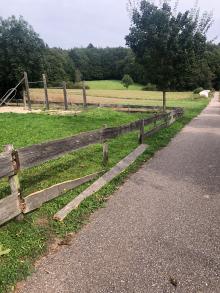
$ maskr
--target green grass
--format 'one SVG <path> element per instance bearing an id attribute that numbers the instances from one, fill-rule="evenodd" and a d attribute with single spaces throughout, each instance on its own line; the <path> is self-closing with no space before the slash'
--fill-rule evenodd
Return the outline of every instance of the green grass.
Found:
<path id="1" fill-rule="evenodd" d="M 126 88 L 122 85 L 121 81 L 117 80 L 98 80 L 96 81 L 87 81 L 86 84 L 91 88 L 89 89 L 96 90 L 126 90 Z M 141 90 L 143 87 L 144 86 L 136 83 L 129 87 L 129 90 Z"/>
<path id="2" fill-rule="evenodd" d="M 173 136 L 205 107 L 208 101 L 204 99 L 194 100 L 190 98 L 175 102 L 175 106 L 185 106 L 185 116 L 179 120 L 169 128 L 163 130 L 147 140 L 149 147 L 145 153 L 127 170 L 95 195 L 85 201 L 77 210 L 72 212 L 63 223 L 54 222 L 51 217 L 60 209 L 90 184 L 85 184 L 46 204 L 38 210 L 25 216 L 25 220 L 21 222 L 12 221 L 0 228 L 0 243 L 6 248 L 10 248 L 11 252 L 7 255 L 0 257 L 0 292 L 6 292 L 13 288 L 16 282 L 23 279 L 33 271 L 33 262 L 47 250 L 49 241 L 55 237 L 64 237 L 71 232 L 76 232 L 89 220 L 89 215 L 98 208 L 103 206 L 106 200 L 123 181 L 129 173 L 136 171 L 140 165 L 154 155 L 157 150 L 167 145 Z M 1 145 L 13 143 L 16 148 L 44 141 L 67 136 L 83 131 L 100 128 L 106 123 L 110 126 L 119 125 L 135 120 L 143 116 L 143 114 L 132 114 L 120 113 L 107 109 L 93 109 L 74 116 L 63 116 L 32 115 L 0 114 L 0 120 L 2 127 L 0 135 Z M 94 145 L 87 148 L 20 173 L 22 192 L 24 196 L 32 192 L 62 181 L 79 177 L 97 171 L 103 170 L 102 161 L 102 145 Z M 109 141 L 110 160 L 106 170 L 128 154 L 138 145 L 137 139 L 138 133 L 134 132 Z M 0 188 L 0 198 L 10 193 L 6 181 L 1 181 Z"/>

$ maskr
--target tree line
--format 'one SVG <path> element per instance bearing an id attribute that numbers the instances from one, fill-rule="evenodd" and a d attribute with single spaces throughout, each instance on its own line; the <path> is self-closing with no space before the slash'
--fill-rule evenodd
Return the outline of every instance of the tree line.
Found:
<path id="1" fill-rule="evenodd" d="M 57 87 L 64 79 L 69 87 L 73 87 L 75 82 L 82 80 L 109 80 L 111 79 L 122 80 L 124 75 L 129 75 L 134 81 L 145 85 L 153 81 L 154 84 L 159 85 L 161 64 L 155 63 L 155 59 L 153 55 L 146 55 L 144 40 L 138 44 L 138 51 L 136 45 L 134 31 L 134 26 L 138 24 L 146 15 L 146 11 L 154 8 L 144 6 L 142 13 L 133 11 L 133 26 L 131 26 L 131 34 L 126 39 L 130 48 L 116 47 L 118 48 L 98 48 L 90 44 L 85 48 L 74 48 L 69 50 L 65 50 L 60 48 L 49 48 L 29 24 L 21 17 L 17 18 L 13 16 L 6 19 L 0 18 L 0 93 L 1 95 L 10 88 L 14 87 L 22 77 L 24 71 L 28 71 L 29 81 L 37 81 L 42 79 L 42 73 L 47 73 L 49 85 Z M 197 87 L 212 88 L 220 89 L 220 43 L 219 45 L 203 40 L 202 50 L 201 54 L 202 58 L 197 59 L 192 65 L 191 59 L 181 68 L 182 63 L 178 61 L 184 51 L 180 51 L 181 43 L 177 49 L 173 41 L 171 53 L 175 55 L 175 49 L 179 52 L 176 61 L 176 66 L 172 62 L 172 76 L 176 76 L 166 86 L 168 90 L 192 90 Z M 181 19 L 179 25 L 184 25 L 184 15 Z M 169 63 L 164 62 L 164 65 L 171 67 Z M 169 12 L 165 10 L 165 15 Z M 140 58 L 141 54 L 144 60 Z M 187 55 L 187 58 L 193 56 Z"/>

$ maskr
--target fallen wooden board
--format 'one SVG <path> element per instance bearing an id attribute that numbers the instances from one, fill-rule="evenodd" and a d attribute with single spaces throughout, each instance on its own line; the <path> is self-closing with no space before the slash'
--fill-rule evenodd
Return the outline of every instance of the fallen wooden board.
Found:
<path id="1" fill-rule="evenodd" d="M 0 154 L 0 178 L 8 176 L 10 176 L 14 175 L 14 169 L 12 160 L 12 156 L 10 152 L 4 152 Z"/>
<path id="2" fill-rule="evenodd" d="M 40 207 L 45 203 L 59 196 L 64 193 L 85 183 L 88 182 L 96 177 L 101 173 L 99 172 L 92 174 L 84 177 L 73 180 L 71 180 L 61 183 L 55 185 L 46 189 L 33 193 L 26 197 L 24 199 L 25 210 L 22 212 L 25 214 L 30 212 Z"/>
<path id="3" fill-rule="evenodd" d="M 142 144 L 126 157 L 121 161 L 118 164 L 96 181 L 89 187 L 78 196 L 61 210 L 57 213 L 54 215 L 54 219 L 60 221 L 64 220 L 67 215 L 73 210 L 77 208 L 80 204 L 80 203 L 93 194 L 98 191 L 122 172 L 128 167 L 146 150 L 147 146 L 147 145 Z"/>
<path id="4" fill-rule="evenodd" d="M 20 214 L 21 214 L 21 210 L 19 201 L 18 196 L 17 194 L 14 195 L 14 194 L 0 200 L 0 225 L 4 224 L 5 223 L 14 218 Z"/>

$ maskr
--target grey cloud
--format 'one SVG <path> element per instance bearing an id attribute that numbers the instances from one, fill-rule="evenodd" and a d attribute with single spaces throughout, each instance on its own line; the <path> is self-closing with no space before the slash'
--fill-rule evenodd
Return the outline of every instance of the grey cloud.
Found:
<path id="1" fill-rule="evenodd" d="M 34 28 L 40 35 L 50 46 L 54 46 L 66 48 L 77 46 L 85 46 L 91 42 L 97 46 L 125 46 L 124 38 L 129 29 L 129 19 L 126 7 L 127 0 L 46 0 L 6 0 L 0 0 L 1 6 L 1 16 L 7 17 L 13 14 L 17 16 L 22 15 Z M 200 5 L 203 10 L 209 10 L 213 9 L 216 21 L 213 27 L 210 31 L 210 38 L 217 36 L 220 25 L 220 7 L 219 0 L 205 1 L 207 0 L 200 0 Z M 180 0 L 180 9 L 188 9 L 192 7 L 192 0 Z"/>

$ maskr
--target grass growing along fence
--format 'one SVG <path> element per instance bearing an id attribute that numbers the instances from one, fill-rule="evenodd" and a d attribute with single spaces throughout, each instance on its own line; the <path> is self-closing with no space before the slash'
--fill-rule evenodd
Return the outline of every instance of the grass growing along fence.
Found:
<path id="1" fill-rule="evenodd" d="M 87 184 L 67 193 L 63 196 L 45 205 L 37 211 L 26 216 L 25 221 L 21 223 L 17 223 L 13 221 L 0 229 L 0 243 L 4 245 L 4 248 L 10 248 L 11 252 L 7 255 L 1 257 L 0 276 L 0 292 L 4 292 L 12 287 L 17 281 L 22 279 L 28 275 L 32 270 L 32 262 L 41 254 L 46 251 L 49 242 L 54 236 L 59 237 L 64 237 L 68 232 L 78 231 L 83 224 L 88 220 L 88 216 L 96 209 L 101 206 L 110 195 L 124 179 L 128 173 L 136 170 L 142 163 L 148 159 L 160 148 L 166 145 L 175 134 L 207 105 L 207 99 L 192 100 L 185 100 L 186 115 L 169 128 L 163 130 L 146 140 L 150 148 L 128 170 L 99 192 L 94 196 L 84 202 L 79 209 L 73 212 L 63 224 L 57 223 L 51 220 L 53 215 L 61 208 L 86 188 Z M 77 116 L 61 116 L 37 115 L 30 114 L 26 115 L 6 114 L 0 115 L 1 124 L 5 126 L 0 134 L 2 144 L 13 143 L 16 148 L 34 144 L 53 139 L 61 138 L 75 134 L 79 132 L 100 128 L 105 124 L 109 126 L 121 125 L 146 116 L 146 114 L 132 114 L 120 113 L 103 109 L 98 109 L 85 112 Z M 63 181 L 76 177 L 81 177 L 86 175 L 103 169 L 102 163 L 102 150 L 100 145 L 94 145 L 87 148 L 34 168 L 26 170 L 21 174 L 22 192 L 25 195 Z M 108 168 L 114 165 L 121 159 L 131 152 L 138 144 L 137 140 L 138 132 L 134 132 L 110 141 L 109 145 L 110 157 Z M 4 197 L 8 191 L 6 182 L 1 182 L 0 197 Z M 181 103 L 176 102 L 175 106 L 181 106 Z"/>

